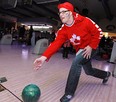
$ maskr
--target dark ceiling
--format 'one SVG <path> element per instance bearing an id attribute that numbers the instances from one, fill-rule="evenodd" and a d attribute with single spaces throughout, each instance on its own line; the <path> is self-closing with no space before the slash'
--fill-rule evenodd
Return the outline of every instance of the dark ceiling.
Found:
<path id="1" fill-rule="evenodd" d="M 47 18 L 51 19 L 55 21 L 60 21 L 59 17 L 57 13 L 58 13 L 57 5 L 62 2 L 67 1 L 71 2 L 74 6 L 75 7 L 75 11 L 83 15 L 85 15 L 89 17 L 95 21 L 95 22 L 99 22 L 101 20 L 105 19 L 109 21 L 113 21 L 115 26 L 116 24 L 116 23 L 114 19 L 116 18 L 116 11 L 115 13 L 116 7 L 116 0 L 1 0 L 0 9 L 0 14 L 3 15 L 9 15 L 9 16 L 17 18 L 18 20 L 26 18 Z M 3 17 L 1 17 L 0 15 L 1 18 L 5 18 Z"/>
<path id="2" fill-rule="evenodd" d="M 0 14 L 6 15 L 10 15 L 10 16 L 18 18 L 16 19 L 27 18 L 36 18 L 45 17 L 47 18 L 59 20 L 59 18 L 57 12 L 57 7 L 56 5 L 60 2 L 57 0 L 50 0 L 50 1 L 52 1 L 53 2 L 48 2 L 49 0 L 47 0 L 46 1 L 47 2 L 42 2 L 42 3 L 39 1 L 43 1 L 45 0 L 18 0 L 15 7 L 15 5 L 14 5 L 16 1 L 17 0 L 7 0 L 9 3 L 4 2 L 4 0 L 3 1 L 0 5 Z M 9 1 L 14 1 L 12 2 Z"/>

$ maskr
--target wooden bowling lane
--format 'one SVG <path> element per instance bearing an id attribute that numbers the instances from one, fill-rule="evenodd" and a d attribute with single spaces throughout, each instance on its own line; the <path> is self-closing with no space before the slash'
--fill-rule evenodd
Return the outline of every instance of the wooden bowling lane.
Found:
<path id="1" fill-rule="evenodd" d="M 49 62 L 44 63 L 44 65 L 37 71 L 33 70 L 33 61 L 40 55 L 36 55 L 32 54 L 32 52 L 33 48 L 29 47 L 12 45 L 13 46 L 7 45 L 0 45 L 0 77 L 6 77 L 7 81 L 2 83 L 2 85 L 3 85 L 11 91 L 21 99 L 21 93 L 25 86 L 32 83 L 38 85 L 41 90 L 41 94 L 40 98 L 38 102 L 59 102 L 59 98 L 60 99 L 64 93 L 64 92 L 66 81 L 70 67 L 71 64 L 74 57 L 74 55 L 69 55 L 69 59 L 62 59 L 62 55 L 61 52 L 57 52 L 49 61 Z M 116 78 L 115 78 L 111 76 L 108 82 L 108 84 L 104 85 L 101 84 L 103 80 L 88 76 L 86 75 L 82 69 L 82 73 L 81 75 L 79 84 L 76 91 L 75 96 L 71 101 L 72 102 L 115 102 L 116 92 Z M 93 59 L 92 62 L 93 66 L 103 70 L 112 71 L 114 67 L 114 65 L 105 61 L 101 61 Z M 6 90 L 5 90 L 1 92 L 0 93 L 0 102 L 21 102 L 11 94 Z"/>

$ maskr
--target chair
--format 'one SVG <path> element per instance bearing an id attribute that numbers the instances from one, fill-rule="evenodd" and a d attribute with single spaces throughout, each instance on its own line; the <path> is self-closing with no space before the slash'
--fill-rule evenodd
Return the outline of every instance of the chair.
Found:
<path id="1" fill-rule="evenodd" d="M 45 51 L 49 44 L 47 43 L 49 43 L 48 40 L 49 39 L 41 39 L 37 41 L 33 51 L 34 54 L 41 54 Z"/>
<path id="2" fill-rule="evenodd" d="M 0 44 L 9 45 L 13 44 L 12 43 L 12 35 L 11 34 L 8 34 L 4 35 L 1 39 Z"/>

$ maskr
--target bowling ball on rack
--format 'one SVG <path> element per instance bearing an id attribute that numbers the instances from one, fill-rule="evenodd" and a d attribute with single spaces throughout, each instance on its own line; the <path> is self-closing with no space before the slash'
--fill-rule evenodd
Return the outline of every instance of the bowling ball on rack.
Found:
<path id="1" fill-rule="evenodd" d="M 25 86 L 22 92 L 22 98 L 24 102 L 38 102 L 39 99 L 41 94 L 40 88 L 36 85 L 34 84 L 30 84 L 26 86 Z"/>

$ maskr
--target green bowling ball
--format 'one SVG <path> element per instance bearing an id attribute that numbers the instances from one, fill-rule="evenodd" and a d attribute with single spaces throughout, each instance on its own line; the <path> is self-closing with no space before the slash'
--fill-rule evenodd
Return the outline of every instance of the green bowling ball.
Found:
<path id="1" fill-rule="evenodd" d="M 38 102 L 39 99 L 41 94 L 40 88 L 36 85 L 34 84 L 30 84 L 26 86 L 25 87 L 22 92 L 22 98 L 24 102 Z"/>

